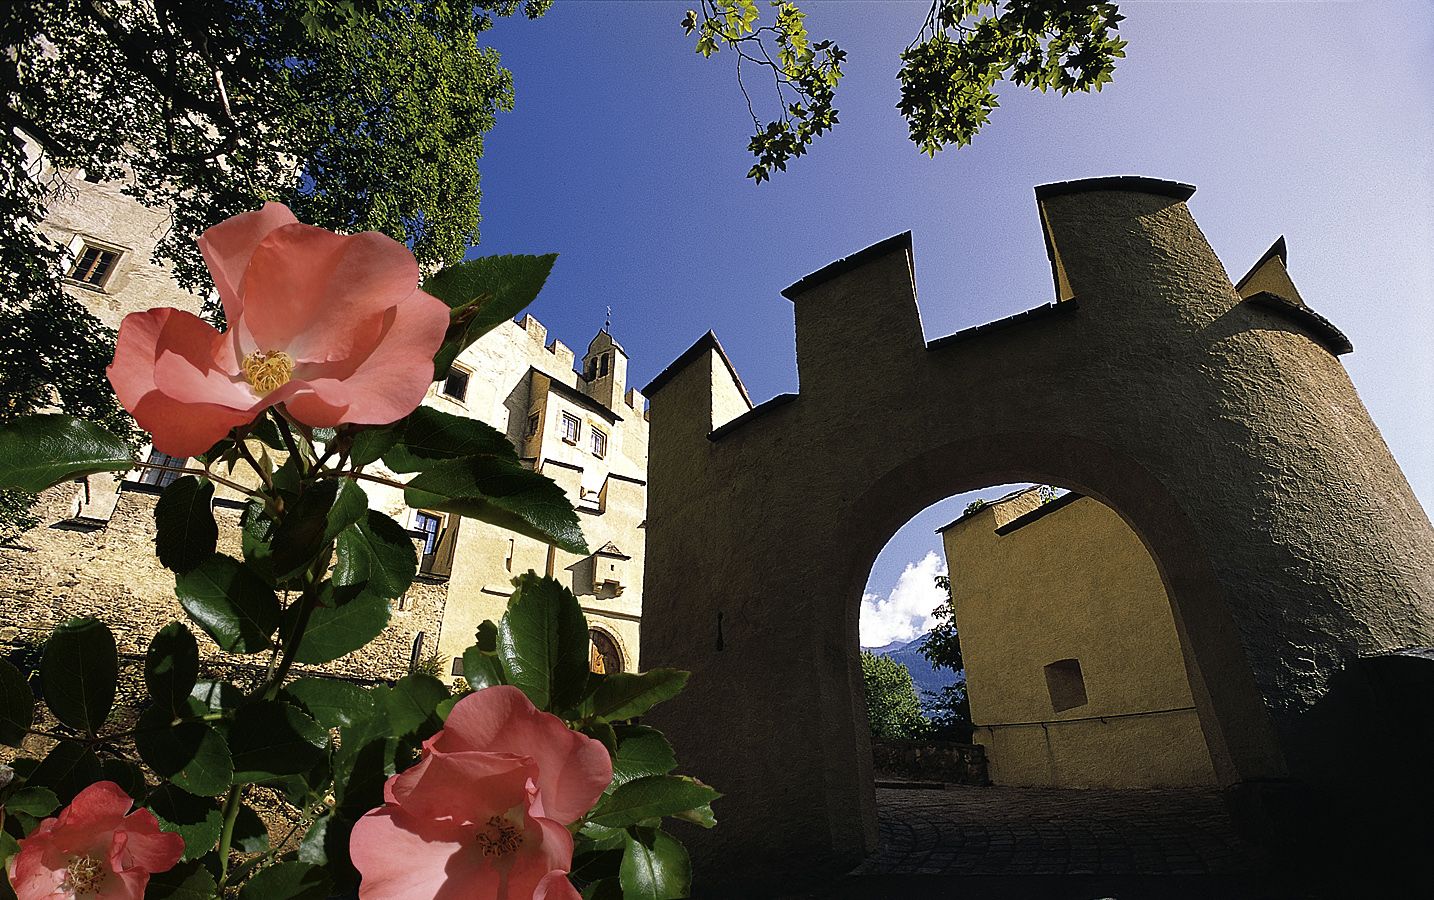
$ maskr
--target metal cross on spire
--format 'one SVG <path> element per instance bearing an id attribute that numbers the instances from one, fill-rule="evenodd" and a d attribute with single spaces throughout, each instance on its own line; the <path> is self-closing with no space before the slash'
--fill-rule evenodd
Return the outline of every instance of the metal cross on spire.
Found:
<path id="1" fill-rule="evenodd" d="M 606 315 L 604 327 L 604 330 L 610 331 L 612 310 L 612 308 L 609 304 L 606 308 Z"/>

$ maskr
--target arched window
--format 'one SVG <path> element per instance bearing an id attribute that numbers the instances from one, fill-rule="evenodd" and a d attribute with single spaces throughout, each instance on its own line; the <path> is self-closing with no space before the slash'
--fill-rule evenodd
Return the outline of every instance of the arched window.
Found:
<path id="1" fill-rule="evenodd" d="M 605 632 L 593 627 L 588 631 L 591 643 L 590 662 L 591 671 L 602 674 L 614 674 L 623 671 L 622 656 L 613 638 Z"/>

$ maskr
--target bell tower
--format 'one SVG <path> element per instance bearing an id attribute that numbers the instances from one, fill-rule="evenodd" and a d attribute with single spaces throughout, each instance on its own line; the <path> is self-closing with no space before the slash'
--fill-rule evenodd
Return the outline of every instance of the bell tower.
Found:
<path id="1" fill-rule="evenodd" d="M 583 359 L 582 372 L 586 393 L 610 409 L 617 409 L 623 400 L 626 389 L 628 357 L 625 351 L 612 337 L 607 328 L 602 328 L 590 343 Z"/>

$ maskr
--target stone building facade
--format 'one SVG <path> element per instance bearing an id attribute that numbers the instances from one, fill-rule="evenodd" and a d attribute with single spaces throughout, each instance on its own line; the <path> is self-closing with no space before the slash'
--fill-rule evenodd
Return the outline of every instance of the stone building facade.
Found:
<path id="1" fill-rule="evenodd" d="M 1138 538 L 1110 507 L 1073 492 L 1043 504 L 1037 489 L 1031 487 L 974 510 L 940 529 L 952 582 L 952 596 L 966 669 L 974 731 L 973 742 L 984 746 L 991 780 L 997 784 L 1134 788 L 1217 784 L 1200 725 L 1169 600 L 1154 562 Z"/>
<path id="2" fill-rule="evenodd" d="M 370 646 L 318 669 L 363 681 L 401 676 L 417 661 L 439 654 L 443 674 L 461 675 L 461 656 L 481 620 L 501 618 L 513 577 L 529 570 L 554 575 L 576 592 L 591 622 L 593 667 L 611 671 L 637 668 L 646 500 L 647 421 L 644 396 L 626 387 L 627 354 L 606 330 L 600 331 L 581 358 L 529 315 L 520 322 L 505 322 L 462 353 L 447 376 L 433 385 L 424 403 L 449 413 L 478 418 L 508 434 L 524 461 L 564 486 L 578 511 L 591 554 L 582 558 L 480 522 L 407 507 L 400 490 L 362 481 L 371 505 L 409 529 L 421 562 L 419 574 L 408 594 L 393 603 L 389 628 Z M 76 616 L 93 615 L 114 629 L 122 653 L 141 658 L 153 633 L 168 622 L 187 618 L 174 595 L 173 577 L 155 558 L 153 505 L 172 476 L 146 469 L 118 476 L 98 475 L 44 492 L 37 510 L 41 523 L 0 548 L 0 652 L 23 651 L 44 641 L 55 624 Z M 151 261 L 155 246 L 169 227 L 168 217 L 123 195 L 118 184 L 85 182 L 77 173 L 72 192 L 53 204 L 43 230 L 72 251 L 64 289 L 112 328 L 129 312 L 165 305 L 199 313 L 199 298 L 179 288 L 168 269 Z M 239 493 L 218 485 L 215 503 L 222 551 L 238 555 Z M 147 447 L 150 460 L 170 462 Z M 391 476 L 378 463 L 369 470 Z M 203 645 L 217 650 L 194 628 Z"/>

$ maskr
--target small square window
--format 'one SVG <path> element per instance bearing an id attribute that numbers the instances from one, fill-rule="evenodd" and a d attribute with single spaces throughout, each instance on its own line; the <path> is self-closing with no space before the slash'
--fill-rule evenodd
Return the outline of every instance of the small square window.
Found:
<path id="1" fill-rule="evenodd" d="M 420 511 L 415 514 L 415 529 L 424 533 L 424 540 L 423 555 L 431 555 L 436 551 L 439 538 L 439 533 L 441 525 L 441 519 L 438 515 Z"/>
<path id="2" fill-rule="evenodd" d="M 607 451 L 607 443 L 608 439 L 606 433 L 594 426 L 591 430 L 591 437 L 592 451 L 595 456 L 599 458 L 604 458 Z"/>
<path id="3" fill-rule="evenodd" d="M 181 473 L 168 469 L 146 467 L 142 471 L 139 479 L 141 483 L 162 487 L 166 487 L 177 479 Z M 176 458 L 152 449 L 146 461 L 153 465 L 183 468 L 188 458 Z"/>
<path id="4" fill-rule="evenodd" d="M 68 278 L 98 287 L 104 286 L 119 257 L 119 253 L 97 247 L 84 243 L 74 264 L 67 274 Z"/>
<path id="5" fill-rule="evenodd" d="M 462 657 L 455 657 L 452 659 L 451 672 L 451 676 L 460 677 L 464 675 L 464 665 Z"/>
<path id="6" fill-rule="evenodd" d="M 1070 658 L 1056 661 L 1043 667 L 1053 710 L 1059 712 L 1086 705 L 1088 700 L 1079 659 Z"/>
<path id="7" fill-rule="evenodd" d="M 538 413 L 533 413 L 528 418 L 526 436 L 531 437 L 537 434 L 540 421 L 540 417 Z"/>
<path id="8" fill-rule="evenodd" d="M 451 368 L 443 381 L 441 392 L 448 397 L 461 401 L 465 399 L 469 384 L 470 373 L 457 368 Z"/>
<path id="9" fill-rule="evenodd" d="M 563 440 L 569 443 L 576 444 L 580 438 L 581 432 L 581 421 L 575 416 L 569 413 L 563 412 L 561 419 L 561 435 Z"/>

